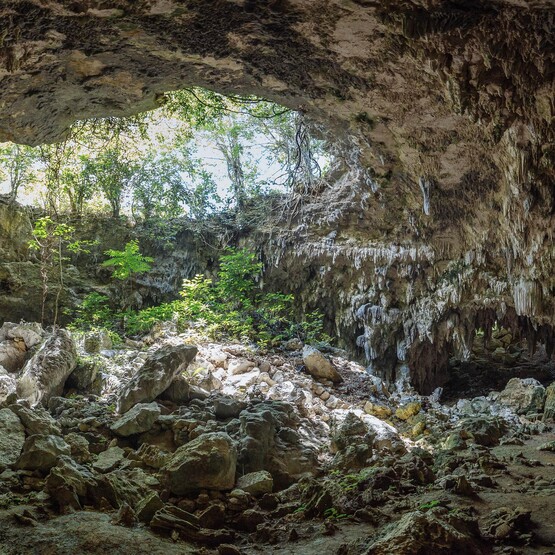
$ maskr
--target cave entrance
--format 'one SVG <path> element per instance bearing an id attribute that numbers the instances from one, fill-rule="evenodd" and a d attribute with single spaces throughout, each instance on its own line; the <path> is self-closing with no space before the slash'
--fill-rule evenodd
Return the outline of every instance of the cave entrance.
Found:
<path id="1" fill-rule="evenodd" d="M 189 294 L 200 295 L 207 287 L 206 279 L 218 278 L 219 262 L 228 247 L 242 249 L 226 260 L 228 287 L 221 299 L 238 301 L 228 309 L 235 314 L 233 333 L 239 338 L 245 331 L 237 324 L 244 315 L 236 308 L 259 298 L 252 287 L 260 289 L 265 251 L 253 234 L 264 227 L 267 231 L 280 221 L 290 222 L 291 215 L 307 199 L 325 188 L 327 172 L 334 162 L 330 146 L 303 113 L 255 96 L 224 95 L 200 88 L 189 88 L 165 94 L 158 109 L 129 117 L 86 120 L 73 125 L 62 142 L 32 147 L 6 143 L 0 147 L 0 168 L 5 204 L 14 206 L 19 202 L 39 208 L 29 213 L 34 229 L 21 248 L 35 265 L 24 287 L 14 278 L 6 279 L 5 319 L 37 320 L 44 324 L 75 323 L 141 332 L 149 325 L 175 316 L 173 301 Z M 304 318 L 283 283 L 272 284 L 273 299 L 245 321 L 272 320 L 270 327 L 278 328 L 286 310 Z M 313 334 L 313 324 L 320 334 L 322 315 L 308 315 L 302 334 Z M 143 320 L 135 311 L 153 309 Z M 20 294 L 35 300 L 31 303 L 19 303 Z M 193 279 L 185 292 L 183 281 Z M 233 297 L 241 291 L 246 298 Z"/>
<path id="2" fill-rule="evenodd" d="M 67 216 L 75 218 L 92 215 L 110 214 L 113 218 L 126 217 L 134 223 L 187 217 L 198 220 L 217 213 L 233 211 L 247 221 L 253 217 L 244 213 L 262 199 L 271 196 L 309 195 L 320 186 L 331 163 L 330 150 L 302 113 L 254 96 L 222 95 L 202 88 L 189 88 L 166 94 L 160 98 L 158 109 L 125 118 L 103 118 L 78 122 L 70 128 L 62 142 L 34 147 L 6 143 L 0 146 L 0 176 L 6 201 L 38 205 L 51 216 Z"/>

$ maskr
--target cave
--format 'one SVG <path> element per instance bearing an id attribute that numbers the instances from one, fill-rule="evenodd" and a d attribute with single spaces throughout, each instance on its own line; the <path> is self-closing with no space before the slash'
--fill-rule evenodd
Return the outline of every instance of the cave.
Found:
<path id="1" fill-rule="evenodd" d="M 367 554 L 552 553 L 555 533 L 549 518 L 554 507 L 555 323 L 555 7 L 550 1 L 417 0 L 144 0 L 137 2 L 10 0 L 2 3 L 0 141 L 31 147 L 62 144 L 80 122 L 133 118 L 162 109 L 176 91 L 200 90 L 226 98 L 259 98 L 297 114 L 334 157 L 321 185 L 276 208 L 270 197 L 261 221 L 246 218 L 239 230 L 227 223 L 225 238 L 181 224 L 166 238 L 157 226 L 129 225 L 121 218 L 69 218 L 80 239 L 97 241 L 71 256 L 71 267 L 55 295 L 42 278 L 40 260 L 31 248 L 38 211 L 0 197 L 0 546 L 4 553 L 204 553 L 208 554 L 293 553 Z M 315 344 L 306 337 L 283 338 L 270 348 L 255 349 L 245 341 L 199 340 L 206 320 L 185 334 L 171 316 L 121 341 L 100 328 L 74 334 L 69 316 L 88 295 L 120 295 L 148 310 L 183 301 L 182 283 L 198 274 L 221 279 L 221 257 L 228 245 L 257 253 L 257 292 L 292 296 L 296 317 L 319 313 L 318 330 L 334 341 Z M 97 259 L 139 241 L 149 271 L 115 287 Z M 129 322 L 133 315 L 125 305 L 118 319 Z"/>

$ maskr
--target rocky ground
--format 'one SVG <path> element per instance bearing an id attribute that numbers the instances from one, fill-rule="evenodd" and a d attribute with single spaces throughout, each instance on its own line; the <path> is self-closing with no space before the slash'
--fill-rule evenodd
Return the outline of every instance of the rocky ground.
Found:
<path id="1" fill-rule="evenodd" d="M 230 555 L 263 553 L 300 554 L 555 553 L 555 433 L 555 383 L 546 387 L 535 379 L 521 376 L 521 369 L 533 363 L 515 358 L 504 376 L 515 375 L 500 392 L 441 404 L 440 390 L 425 398 L 407 389 L 393 392 L 338 350 L 312 347 L 293 339 L 274 352 L 261 352 L 242 345 L 201 343 L 163 326 L 141 341 L 114 347 L 106 334 L 92 333 L 77 338 L 62 330 L 46 333 L 36 324 L 4 324 L 0 332 L 0 554 L 161 554 L 186 553 Z M 483 347 L 474 360 L 474 368 L 484 364 L 489 348 L 506 368 L 500 348 L 509 356 L 515 349 L 495 345 Z M 553 379 L 549 365 L 543 365 L 542 380 Z"/>

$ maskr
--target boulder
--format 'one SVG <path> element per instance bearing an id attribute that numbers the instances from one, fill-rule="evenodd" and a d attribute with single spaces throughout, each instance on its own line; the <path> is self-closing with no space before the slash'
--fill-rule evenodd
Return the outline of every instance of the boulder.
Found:
<path id="1" fill-rule="evenodd" d="M 176 534 L 184 540 L 189 540 L 213 546 L 217 546 L 223 543 L 233 541 L 234 535 L 231 531 L 225 530 L 212 530 L 201 528 L 199 524 L 198 518 L 194 515 L 175 506 L 167 505 L 156 512 L 150 523 L 151 529 L 162 531 L 166 533 L 171 532 L 172 536 Z"/>
<path id="2" fill-rule="evenodd" d="M 226 383 L 229 387 L 224 387 L 223 392 L 226 393 L 231 393 L 232 390 L 239 389 L 245 389 L 257 383 L 260 373 L 259 369 L 253 368 L 251 371 L 231 376 L 227 379 Z M 230 387 L 233 389 L 229 390 L 229 388 Z"/>
<path id="3" fill-rule="evenodd" d="M 0 473 L 6 466 L 10 466 L 16 462 L 20 455 L 25 442 L 25 434 L 24 427 L 18 416 L 9 409 L 5 408 L 0 410 Z"/>
<path id="4" fill-rule="evenodd" d="M 17 384 L 16 378 L 12 375 L 8 374 L 6 370 L 0 365 L 0 404 L 5 403 L 11 395 L 15 395 Z"/>
<path id="5" fill-rule="evenodd" d="M 259 471 L 246 474 L 238 479 L 236 487 L 254 496 L 258 496 L 273 492 L 273 477 L 268 471 Z"/>
<path id="6" fill-rule="evenodd" d="M 141 500 L 136 507 L 136 515 L 139 521 L 143 522 L 147 524 L 151 521 L 155 513 L 164 507 L 164 504 L 161 499 L 157 493 L 153 491 Z"/>
<path id="7" fill-rule="evenodd" d="M 121 462 L 124 458 L 125 454 L 125 451 L 119 447 L 116 446 L 108 448 L 106 451 L 101 452 L 98 456 L 97 460 L 93 464 L 93 468 L 97 471 L 103 473 L 109 472 L 115 469 Z"/>
<path id="8" fill-rule="evenodd" d="M 82 504 L 86 499 L 88 490 L 96 486 L 96 482 L 93 473 L 85 467 L 78 464 L 69 457 L 62 455 L 55 466 L 51 470 L 46 480 L 46 485 L 45 489 L 49 494 L 51 498 L 58 506 L 61 513 L 68 509 L 68 505 L 75 509 L 81 509 Z"/>
<path id="9" fill-rule="evenodd" d="M 498 402 L 511 408 L 519 414 L 536 413 L 543 411 L 546 393 L 545 388 L 536 380 L 532 378 L 520 379 L 522 378 L 512 378 L 507 384 L 504 390 L 496 397 Z"/>
<path id="10" fill-rule="evenodd" d="M 38 351 L 25 365 L 17 385 L 17 393 L 19 397 L 25 399 L 34 407 L 40 404 L 46 405 L 51 397 L 61 395 L 65 382 L 75 367 L 77 358 L 76 348 L 72 337 L 66 330 L 58 329 L 45 341 Z"/>
<path id="11" fill-rule="evenodd" d="M 145 361 L 143 365 L 131 379 L 120 393 L 117 404 L 118 413 L 125 413 L 136 404 L 144 401 L 151 402 L 169 387 L 179 374 L 184 371 L 197 354 L 197 348 L 189 345 L 180 345 L 162 347 L 149 356 Z"/>
<path id="12" fill-rule="evenodd" d="M 226 420 L 232 418 L 237 418 L 241 412 L 243 410 L 247 407 L 247 403 L 236 399 L 230 398 L 221 397 L 216 399 L 214 403 L 214 409 L 216 418 L 222 420 Z"/>
<path id="13" fill-rule="evenodd" d="M 152 427 L 160 415 L 161 410 L 156 401 L 148 404 L 142 403 L 137 404 L 128 411 L 111 426 L 111 431 L 120 436 L 125 437 L 149 431 Z"/>
<path id="14" fill-rule="evenodd" d="M 19 404 L 12 404 L 9 407 L 20 419 L 24 426 L 28 436 L 33 435 L 61 435 L 61 429 L 57 423 L 45 409 L 38 407 L 35 409 L 31 409 Z"/>
<path id="15" fill-rule="evenodd" d="M 182 495 L 193 490 L 203 489 L 216 490 L 229 490 L 233 488 L 235 481 L 235 475 L 237 460 L 237 452 L 234 443 L 226 433 L 217 432 L 203 434 L 175 451 L 164 468 L 167 476 L 168 487 L 173 494 Z"/>
<path id="16" fill-rule="evenodd" d="M 303 356 L 303 362 L 308 372 L 314 377 L 318 379 L 326 379 L 336 383 L 343 381 L 343 379 L 333 364 L 316 348 L 308 345 L 305 345 L 302 352 Z"/>
<path id="17" fill-rule="evenodd" d="M 208 392 L 201 388 L 190 384 L 184 376 L 179 376 L 173 380 L 168 388 L 158 396 L 160 399 L 170 401 L 178 405 L 188 404 L 192 399 L 205 399 L 209 396 Z"/>
<path id="18" fill-rule="evenodd" d="M 228 366 L 228 373 L 233 376 L 243 374 L 249 371 L 256 366 L 255 363 L 247 359 L 241 358 L 237 358 L 229 361 Z"/>
<path id="19" fill-rule="evenodd" d="M 76 433 L 72 432 L 64 436 L 64 440 L 67 442 L 70 447 L 71 451 L 71 457 L 79 463 L 86 463 L 90 461 L 92 457 L 89 448 L 89 442 L 83 435 Z"/>
<path id="20" fill-rule="evenodd" d="M 24 342 L 11 339 L 10 340 L 6 340 L 0 343 L 0 365 L 9 372 L 18 372 L 24 364 L 27 350 Z"/>
<path id="21" fill-rule="evenodd" d="M 405 421 L 409 419 L 419 413 L 421 409 L 421 405 L 420 402 L 411 402 L 407 404 L 402 406 L 396 409 L 395 416 L 398 418 Z"/>
<path id="22" fill-rule="evenodd" d="M 83 347 L 85 351 L 90 354 L 94 354 L 98 353 L 102 350 L 108 350 L 112 348 L 112 341 L 107 331 L 103 330 L 97 330 L 95 331 L 91 331 L 86 333 L 83 340 Z"/>
<path id="23" fill-rule="evenodd" d="M 299 351 L 304 348 L 303 347 L 303 342 L 298 338 L 291 338 L 283 343 L 283 346 L 285 350 L 290 351 Z"/>
<path id="24" fill-rule="evenodd" d="M 69 456 L 71 452 L 70 448 L 64 440 L 60 437 L 52 435 L 34 435 L 27 438 L 23 447 L 23 451 L 17 462 L 17 468 L 27 470 L 31 470 L 48 471 L 58 463 L 59 458 L 63 455 Z"/>
<path id="25" fill-rule="evenodd" d="M 461 437 L 464 439 L 471 439 L 478 444 L 487 447 L 492 447 L 498 445 L 502 436 L 508 431 L 508 424 L 504 419 L 496 417 L 486 417 L 478 416 L 473 418 L 466 418 L 462 420 L 458 424 L 461 430 Z"/>
<path id="26" fill-rule="evenodd" d="M 534 525 L 531 519 L 531 511 L 527 508 L 518 506 L 514 507 L 501 507 L 495 508 L 489 512 L 483 524 L 484 529 L 487 535 L 494 538 L 499 541 L 521 541 L 521 535 L 530 533 Z"/>
<path id="27" fill-rule="evenodd" d="M 91 386 L 97 377 L 100 365 L 99 361 L 88 357 L 86 358 L 80 358 L 77 362 L 75 368 L 69 376 L 65 385 L 69 388 L 73 388 L 80 391 L 84 391 Z"/>
<path id="28" fill-rule="evenodd" d="M 555 421 L 555 381 L 546 388 L 546 390 L 543 419 L 545 421 Z"/>
<path id="29" fill-rule="evenodd" d="M 27 349 L 29 349 L 41 343 L 44 332 L 41 326 L 37 321 L 32 323 L 22 323 L 14 325 L 7 330 L 6 334 L 6 338 L 11 339 L 20 339 L 24 342 Z"/>
<path id="30" fill-rule="evenodd" d="M 367 555 L 413 554 L 422 553 L 483 553 L 475 541 L 479 536 L 478 524 L 473 520 L 454 517 L 445 520 L 432 512 L 421 512 L 417 511 L 403 515 L 400 520 L 389 526 L 381 538 L 374 542 L 363 553 Z"/>
<path id="31" fill-rule="evenodd" d="M 392 411 L 388 406 L 372 403 L 371 401 L 367 401 L 364 406 L 364 411 L 368 414 L 384 420 L 392 416 Z"/>

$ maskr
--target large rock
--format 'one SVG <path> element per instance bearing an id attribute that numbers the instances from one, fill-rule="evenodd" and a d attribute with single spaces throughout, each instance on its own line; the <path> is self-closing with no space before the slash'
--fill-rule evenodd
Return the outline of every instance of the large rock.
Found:
<path id="1" fill-rule="evenodd" d="M 45 489 L 56 504 L 61 512 L 72 508 L 76 509 L 80 509 L 86 498 L 88 490 L 96 487 L 96 483 L 93 473 L 85 467 L 78 464 L 67 456 L 61 455 L 56 466 L 52 468 L 46 480 Z"/>
<path id="2" fill-rule="evenodd" d="M 8 409 L 0 409 L 0 472 L 7 466 L 14 464 L 20 456 L 25 440 L 25 436 L 24 427 L 17 415 Z"/>
<path id="3" fill-rule="evenodd" d="M 48 471 L 58 463 L 59 458 L 63 455 L 69 456 L 71 452 L 69 445 L 60 437 L 51 435 L 34 435 L 27 438 L 23 447 L 23 451 L 17 462 L 17 468 L 27 470 L 31 470 Z"/>
<path id="4" fill-rule="evenodd" d="M 543 419 L 545 421 L 551 421 L 555 420 L 555 381 L 546 388 L 546 390 Z"/>
<path id="5" fill-rule="evenodd" d="M 17 382 L 15 377 L 7 372 L 1 365 L 0 367 L 0 404 L 4 403 L 10 395 L 15 394 L 17 386 Z"/>
<path id="6" fill-rule="evenodd" d="M 257 496 L 272 492 L 273 488 L 273 477 L 268 471 L 259 471 L 246 474 L 242 476 L 238 479 L 236 487 L 252 495 Z"/>
<path id="7" fill-rule="evenodd" d="M 497 417 L 492 417 L 479 416 L 462 419 L 458 425 L 461 430 L 461 436 L 465 439 L 471 439 L 476 443 L 483 446 L 490 447 L 498 445 L 501 438 L 508 430 L 508 425 L 505 419 Z"/>
<path id="8" fill-rule="evenodd" d="M 116 468 L 123 460 L 125 456 L 124 450 L 117 446 L 113 446 L 102 452 L 98 455 L 97 459 L 93 464 L 93 468 L 99 472 L 106 473 L 104 472 L 109 472 Z"/>
<path id="9" fill-rule="evenodd" d="M 9 372 L 18 372 L 24 364 L 27 350 L 24 342 L 11 339 L 10 340 L 6 340 L 0 343 L 0 365 Z"/>
<path id="10" fill-rule="evenodd" d="M 182 376 L 178 376 L 170 385 L 159 397 L 161 399 L 170 401 L 178 405 L 186 404 L 194 399 L 206 399 L 209 395 L 207 391 L 197 386 L 190 384 L 187 379 Z"/>
<path id="11" fill-rule="evenodd" d="M 36 322 L 28 323 L 10 324 L 5 333 L 7 339 L 22 340 L 25 344 L 26 348 L 29 349 L 40 343 L 42 339 L 44 332 L 40 324 Z M 0 336 L 2 335 L 2 331 L 0 329 Z"/>
<path id="12" fill-rule="evenodd" d="M 497 396 L 497 401 L 511 408 L 520 414 L 535 413 L 541 412 L 544 406 L 546 392 L 544 387 L 536 380 L 532 378 L 520 379 L 522 378 L 512 378 L 507 384 L 504 390 Z"/>
<path id="13" fill-rule="evenodd" d="M 175 378 L 185 369 L 197 354 L 197 348 L 189 345 L 164 346 L 148 357 L 146 361 L 124 388 L 120 394 L 117 404 L 117 411 L 123 414 L 136 404 L 142 402 L 151 402 L 169 387 Z"/>
<path id="14" fill-rule="evenodd" d="M 51 397 L 61 395 L 65 382 L 75 367 L 77 358 L 76 348 L 72 337 L 66 330 L 58 329 L 46 340 L 39 350 L 26 364 L 18 381 L 17 388 L 17 393 L 19 397 L 27 400 L 33 407 L 41 404 L 46 405 Z"/>
<path id="15" fill-rule="evenodd" d="M 66 387 L 76 389 L 80 391 L 84 391 L 91 386 L 97 377 L 100 366 L 100 361 L 87 357 L 81 357 L 77 362 L 76 367 L 69 376 L 66 382 Z"/>
<path id="16" fill-rule="evenodd" d="M 112 348 L 112 341 L 107 331 L 103 330 L 94 330 L 86 333 L 83 342 L 83 347 L 85 351 L 90 354 L 94 354 L 98 353 L 102 350 L 108 350 Z"/>
<path id="17" fill-rule="evenodd" d="M 235 483 L 235 475 L 237 460 L 237 450 L 229 435 L 219 432 L 202 435 L 178 449 L 172 456 L 164 469 L 166 473 L 168 487 L 173 494 L 182 495 L 193 490 L 203 489 L 218 490 L 227 490 L 232 489 Z"/>
<path id="18" fill-rule="evenodd" d="M 308 372 L 314 377 L 318 379 L 325 379 L 330 380 L 335 383 L 340 383 L 343 379 L 333 364 L 316 348 L 308 345 L 303 348 L 303 362 Z"/>
<path id="19" fill-rule="evenodd" d="M 148 404 L 144 403 L 137 404 L 128 411 L 111 426 L 111 430 L 118 436 L 125 437 L 145 432 L 150 430 L 160 415 L 161 410 L 157 403 L 153 402 Z"/>
<path id="20" fill-rule="evenodd" d="M 25 428 L 27 435 L 61 435 L 61 429 L 57 423 L 47 411 L 41 408 L 31 409 L 19 404 L 12 404 L 9 408 L 19 417 Z"/>
<path id="21" fill-rule="evenodd" d="M 363 555 L 412 555 L 428 553 L 446 553 L 456 554 L 469 553 L 478 554 L 483 553 L 476 541 L 479 537 L 478 525 L 475 521 L 458 517 L 449 517 L 444 519 L 431 512 L 423 513 L 419 511 L 405 514 L 400 520 L 389 527 L 381 538 L 376 541 L 365 551 Z"/>

